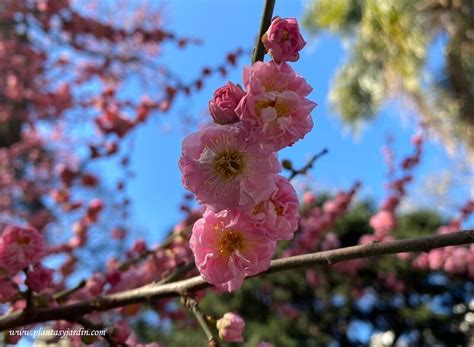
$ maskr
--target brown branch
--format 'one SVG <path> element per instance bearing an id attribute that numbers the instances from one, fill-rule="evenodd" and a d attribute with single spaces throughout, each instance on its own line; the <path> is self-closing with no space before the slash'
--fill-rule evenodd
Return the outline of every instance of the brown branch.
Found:
<path id="1" fill-rule="evenodd" d="M 261 21 L 259 32 L 256 43 L 252 59 L 252 65 L 257 61 L 263 61 L 264 56 L 266 51 L 264 46 L 262 42 L 262 38 L 270 26 L 274 8 L 275 0 L 265 0 L 265 3 Z"/>
<path id="2" fill-rule="evenodd" d="M 208 347 L 218 347 L 219 345 L 218 340 L 212 332 L 207 319 L 201 310 L 200 310 L 196 300 L 188 296 L 182 296 L 182 303 L 192 312 L 199 324 L 206 336 L 208 340 Z"/>
<path id="3" fill-rule="evenodd" d="M 105 311 L 115 308 L 162 298 L 178 297 L 212 286 L 197 275 L 196 277 L 176 282 L 159 285 L 148 285 L 138 288 L 79 302 L 61 306 L 46 308 L 37 308 L 27 311 L 19 311 L 8 314 L 0 318 L 0 330 L 4 330 L 31 324 L 54 320 L 77 319 L 84 315 L 92 312 Z M 273 260 L 268 270 L 256 276 L 260 276 L 266 274 L 288 270 L 306 268 L 320 264 L 331 265 L 343 261 L 404 252 L 412 252 L 427 251 L 435 248 L 474 243 L 474 230 L 468 230 L 437 235 L 361 245 Z"/>

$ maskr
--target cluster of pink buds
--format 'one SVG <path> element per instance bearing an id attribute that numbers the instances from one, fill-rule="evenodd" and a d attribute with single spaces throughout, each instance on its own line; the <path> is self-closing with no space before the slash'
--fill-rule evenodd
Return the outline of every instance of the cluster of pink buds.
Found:
<path id="1" fill-rule="evenodd" d="M 184 138 L 179 164 L 182 174 L 183 185 L 195 194 L 196 198 L 206 209 L 202 217 L 194 225 L 190 242 L 196 265 L 204 279 L 219 288 L 234 291 L 241 287 L 245 277 L 255 275 L 267 269 L 276 247 L 276 240 L 291 240 L 298 226 L 299 214 L 298 198 L 294 189 L 287 178 L 278 175 L 282 168 L 276 152 L 303 138 L 314 127 L 310 114 L 317 104 L 305 98 L 313 89 L 285 61 L 296 61 L 300 49 L 304 46 L 296 21 L 292 19 L 281 19 L 276 17 L 263 39 L 263 43 L 275 60 L 267 62 L 257 62 L 243 71 L 243 87 L 230 82 L 216 91 L 208 106 L 215 123 Z"/>

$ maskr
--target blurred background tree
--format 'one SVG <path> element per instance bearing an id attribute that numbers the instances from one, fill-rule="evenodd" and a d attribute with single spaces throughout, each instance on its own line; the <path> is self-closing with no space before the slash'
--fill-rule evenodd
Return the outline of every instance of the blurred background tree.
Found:
<path id="1" fill-rule="evenodd" d="M 474 156 L 474 2 L 466 0 L 313 0 L 306 13 L 305 27 L 314 34 L 327 31 L 341 36 L 349 42 L 349 52 L 347 61 L 340 69 L 333 82 L 330 100 L 335 110 L 345 122 L 356 128 L 376 116 L 388 99 L 403 97 L 420 117 L 422 122 L 434 130 L 451 151 L 459 144 L 464 145 L 472 160 Z M 436 71 L 429 71 L 428 53 L 438 39 L 444 44 L 443 67 Z"/>

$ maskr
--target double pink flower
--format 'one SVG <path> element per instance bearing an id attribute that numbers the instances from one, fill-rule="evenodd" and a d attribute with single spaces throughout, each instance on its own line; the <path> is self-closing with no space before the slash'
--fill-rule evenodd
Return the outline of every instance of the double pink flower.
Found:
<path id="1" fill-rule="evenodd" d="M 196 265 L 204 279 L 220 288 L 232 291 L 239 289 L 245 277 L 255 275 L 267 269 L 276 248 L 276 241 L 292 239 L 299 222 L 299 207 L 297 194 L 288 180 L 278 174 L 282 169 L 276 152 L 303 138 L 314 127 L 310 114 L 317 104 L 306 98 L 313 89 L 285 62 L 298 60 L 299 51 L 304 45 L 295 19 L 282 20 L 277 16 L 262 41 L 275 61 L 257 63 L 243 71 L 243 85 L 245 89 L 230 82 L 217 90 L 209 104 L 210 112 L 215 123 L 220 124 L 207 127 L 186 137 L 183 142 L 182 153 L 179 163 L 184 187 L 193 192 L 200 203 L 206 207 L 203 217 L 194 224 L 190 244 L 195 257 Z"/>

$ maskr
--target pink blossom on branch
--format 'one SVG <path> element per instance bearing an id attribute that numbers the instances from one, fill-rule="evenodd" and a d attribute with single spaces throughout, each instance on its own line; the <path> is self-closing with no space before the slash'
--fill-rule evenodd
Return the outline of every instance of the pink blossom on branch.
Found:
<path id="1" fill-rule="evenodd" d="M 316 107 L 315 103 L 305 98 L 312 90 L 305 80 L 294 72 L 287 63 L 278 64 L 271 62 L 263 63 L 258 61 L 250 69 L 244 70 L 244 83 L 247 88 L 248 93 L 240 102 L 236 110 L 239 117 L 245 126 L 258 134 L 260 140 L 269 150 L 276 151 L 293 144 L 304 137 L 313 128 L 313 122 L 310 113 Z"/>
<path id="2" fill-rule="evenodd" d="M 277 176 L 276 183 L 277 188 L 268 200 L 263 201 L 256 205 L 249 217 L 255 221 L 255 227 L 272 240 L 291 240 L 298 227 L 298 223 L 300 215 L 298 198 L 295 190 L 289 181 L 285 177 Z"/>
<path id="3" fill-rule="evenodd" d="M 255 275 L 266 270 L 269 266 L 276 247 L 275 241 L 270 240 L 252 226 L 252 222 L 245 217 L 241 212 L 225 210 L 217 213 L 207 209 L 203 217 L 194 224 L 190 242 L 190 246 L 193 251 L 196 265 L 202 276 L 207 282 L 230 291 L 234 291 L 240 288 L 245 277 Z"/>
<path id="4" fill-rule="evenodd" d="M 39 261 L 45 254 L 45 249 L 46 247 L 44 237 L 36 229 L 29 227 L 24 228 L 22 227 L 9 225 L 5 228 L 2 235 L 0 237 L 0 269 L 2 269 L 11 275 L 14 275 L 21 270 L 31 264 Z"/>
<path id="5" fill-rule="evenodd" d="M 238 342 L 240 343 L 244 341 L 243 333 L 245 326 L 245 322 L 241 316 L 235 313 L 231 312 L 227 312 L 221 319 L 217 320 L 216 325 L 219 332 L 219 336 L 226 342 Z"/>
<path id="6" fill-rule="evenodd" d="M 214 211 L 219 211 L 227 208 L 244 207 L 248 209 L 252 208 L 259 202 L 268 198 L 275 189 L 275 175 L 282 170 L 275 153 L 270 153 L 263 151 L 261 146 L 249 132 L 238 125 L 210 127 L 186 137 L 183 142 L 182 149 L 182 155 L 179 162 L 184 187 L 193 192 L 200 203 L 206 205 Z"/>
<path id="7" fill-rule="evenodd" d="M 34 291 L 39 292 L 47 288 L 52 284 L 54 270 L 44 267 L 40 264 L 36 264 L 32 270 L 28 271 L 26 280 L 26 284 Z"/>
<path id="8" fill-rule="evenodd" d="M 235 123 L 239 121 L 239 119 L 235 111 L 235 109 L 238 105 L 240 101 L 245 95 L 245 93 L 239 85 L 236 85 L 229 81 L 226 85 L 222 87 L 217 89 L 214 93 L 213 98 L 209 103 L 209 108 L 212 116 L 215 123 L 223 125 L 228 124 Z"/>
<path id="9" fill-rule="evenodd" d="M 277 16 L 273 19 L 271 24 L 267 31 L 262 38 L 262 42 L 268 52 L 276 62 L 295 61 L 299 60 L 299 52 L 304 47 L 306 43 L 301 35 L 297 21 L 295 18 L 291 18 L 283 19 Z"/>

